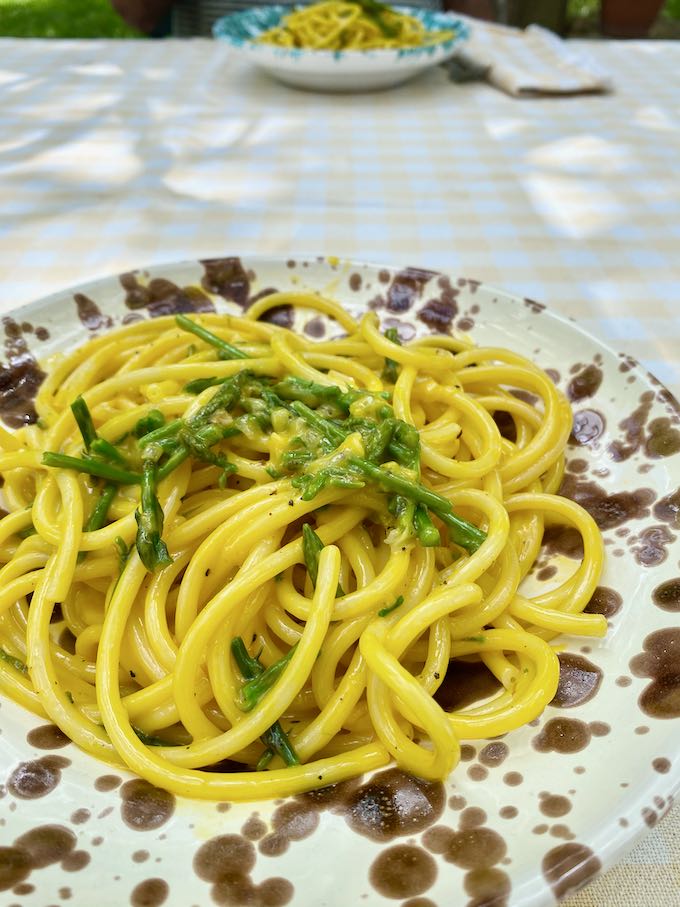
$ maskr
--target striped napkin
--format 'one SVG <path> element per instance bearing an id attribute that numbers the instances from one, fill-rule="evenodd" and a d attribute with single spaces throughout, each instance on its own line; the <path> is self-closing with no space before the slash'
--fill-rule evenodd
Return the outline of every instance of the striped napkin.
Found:
<path id="1" fill-rule="evenodd" d="M 470 26 L 470 38 L 452 62 L 449 71 L 453 81 L 466 81 L 472 78 L 485 78 L 493 85 L 514 96 L 553 95 L 610 91 L 612 87 L 611 77 L 584 52 L 547 29 L 534 25 L 522 30 L 507 26 L 456 15 Z"/>

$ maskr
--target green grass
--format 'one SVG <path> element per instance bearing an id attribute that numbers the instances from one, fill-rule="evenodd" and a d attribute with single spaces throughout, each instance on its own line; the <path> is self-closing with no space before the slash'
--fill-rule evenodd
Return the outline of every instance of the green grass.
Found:
<path id="1" fill-rule="evenodd" d="M 139 37 L 139 33 L 127 25 L 112 8 L 108 0 L 0 0 L 0 35 L 18 37 L 63 38 L 94 38 L 98 37 L 117 38 Z"/>

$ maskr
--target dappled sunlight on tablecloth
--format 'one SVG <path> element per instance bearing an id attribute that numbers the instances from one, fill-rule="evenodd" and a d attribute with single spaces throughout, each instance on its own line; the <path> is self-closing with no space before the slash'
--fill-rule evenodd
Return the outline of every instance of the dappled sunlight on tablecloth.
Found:
<path id="1" fill-rule="evenodd" d="M 564 236 L 576 239 L 582 239 L 595 236 L 608 230 L 626 217 L 627 205 L 619 196 L 614 187 L 592 179 L 573 180 L 568 177 L 545 174 L 533 174 L 525 178 L 524 183 L 534 208 L 549 226 L 556 228 Z"/>

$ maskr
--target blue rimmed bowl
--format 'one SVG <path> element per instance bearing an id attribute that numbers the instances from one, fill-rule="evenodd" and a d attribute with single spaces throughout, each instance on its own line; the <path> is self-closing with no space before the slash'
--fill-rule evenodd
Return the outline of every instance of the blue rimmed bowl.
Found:
<path id="1" fill-rule="evenodd" d="M 213 26 L 213 34 L 216 39 L 225 41 L 254 64 L 286 84 L 310 90 L 335 91 L 364 91 L 392 87 L 454 56 L 470 35 L 467 25 L 450 14 L 424 9 L 401 6 L 395 6 L 398 11 L 418 18 L 428 31 L 454 31 L 453 37 L 432 45 L 397 49 L 325 51 L 278 47 L 257 42 L 258 37 L 268 30 L 278 25 L 282 18 L 293 9 L 291 5 L 273 5 L 246 9 L 219 19 Z"/>

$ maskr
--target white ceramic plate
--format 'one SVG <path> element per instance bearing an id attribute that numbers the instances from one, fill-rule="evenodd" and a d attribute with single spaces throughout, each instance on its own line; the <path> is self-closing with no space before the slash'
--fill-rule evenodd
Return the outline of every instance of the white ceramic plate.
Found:
<path id="1" fill-rule="evenodd" d="M 410 269 L 399 271 L 334 260 L 227 259 L 167 265 L 60 293 L 16 311 L 4 324 L 14 363 L 23 342 L 38 359 L 126 320 L 210 306 L 232 312 L 266 289 L 310 288 L 333 294 L 356 313 L 370 305 L 407 337 L 452 325 L 471 331 L 477 343 L 507 346 L 535 359 L 574 399 L 576 441 L 569 448 L 568 491 L 589 508 L 603 527 L 608 553 L 603 589 L 593 606 L 611 614 L 610 632 L 603 641 L 566 639 L 562 695 L 567 707 L 550 706 L 538 722 L 497 740 L 464 747 L 464 758 L 446 785 L 418 783 L 393 769 L 334 789 L 281 801 L 234 805 L 179 800 L 83 754 L 51 728 L 5 699 L 1 702 L 0 902 L 35 907 L 58 903 L 188 907 L 214 904 L 311 907 L 398 904 L 411 907 L 545 906 L 616 861 L 669 807 L 680 781 L 680 638 L 677 615 L 680 608 L 680 410 L 668 392 L 632 360 L 616 355 L 570 322 L 551 315 L 539 305 L 455 276 Z M 563 570 L 572 538 L 560 534 L 534 583 L 550 583 L 551 565 Z M 301 313 L 294 327 L 316 337 L 326 329 L 318 315 Z M 204 296 L 184 288 L 203 286 Z M 276 315 L 286 324 L 288 311 Z"/>
<path id="2" fill-rule="evenodd" d="M 454 30 L 454 37 L 431 46 L 390 50 L 352 51 L 316 51 L 277 47 L 255 42 L 258 36 L 278 24 L 282 17 L 292 10 L 290 6 L 277 5 L 250 8 L 219 19 L 213 27 L 214 38 L 227 41 L 238 53 L 282 82 L 299 88 L 335 92 L 366 91 L 396 86 L 429 68 L 451 58 L 468 37 L 469 27 L 451 15 L 431 10 L 398 6 L 396 10 L 419 18 L 428 30 Z"/>

